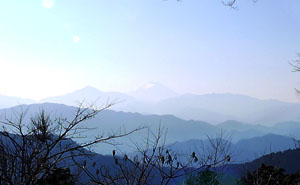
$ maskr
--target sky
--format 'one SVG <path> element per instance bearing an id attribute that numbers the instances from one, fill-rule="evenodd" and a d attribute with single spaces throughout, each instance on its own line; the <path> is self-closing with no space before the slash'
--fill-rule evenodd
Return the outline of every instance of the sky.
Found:
<path id="1" fill-rule="evenodd" d="M 128 92 L 150 81 L 159 82 L 179 93 L 193 93 L 197 94 L 216 93 L 228 93 L 243 94 L 262 99 L 275 99 L 292 102 L 300 102 L 295 93 L 295 88 L 300 87 L 300 73 L 294 73 L 289 63 L 298 58 L 296 53 L 300 51 L 300 0 L 261 0 L 255 4 L 250 1 L 242 0 L 237 4 L 239 10 L 234 10 L 223 5 L 221 0 L 158 0 L 2 0 L 0 4 L 0 94 L 33 99 L 37 100 L 46 97 L 60 95 L 88 86 L 92 86 L 104 91 L 113 91 Z"/>

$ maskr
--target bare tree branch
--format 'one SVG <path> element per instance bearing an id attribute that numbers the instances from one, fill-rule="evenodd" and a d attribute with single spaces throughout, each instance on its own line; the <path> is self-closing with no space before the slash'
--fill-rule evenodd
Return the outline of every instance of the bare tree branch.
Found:
<path id="1" fill-rule="evenodd" d="M 57 167 L 62 165 L 66 160 L 70 161 L 75 158 L 82 156 L 88 157 L 88 156 L 94 155 L 86 149 L 98 143 L 108 143 L 113 144 L 112 140 L 119 138 L 124 137 L 141 129 L 143 127 L 134 129 L 128 132 L 113 133 L 107 136 L 97 136 L 93 139 L 84 143 L 76 143 L 71 140 L 75 138 L 81 138 L 82 133 L 89 131 L 91 128 L 84 127 L 84 122 L 94 117 L 100 112 L 112 106 L 115 103 L 107 103 L 104 107 L 100 108 L 95 107 L 94 104 L 88 104 L 88 106 L 84 106 L 81 102 L 72 119 L 69 119 L 61 117 L 53 119 L 43 110 L 35 116 L 31 117 L 27 123 L 24 123 L 26 112 L 16 113 L 13 115 L 19 116 L 14 119 L 5 118 L 1 123 L 3 126 L 0 132 L 0 180 L 1 184 L 15 184 L 36 185 L 43 181 L 57 169 Z M 64 167 L 70 167 L 75 165 L 73 162 Z"/>

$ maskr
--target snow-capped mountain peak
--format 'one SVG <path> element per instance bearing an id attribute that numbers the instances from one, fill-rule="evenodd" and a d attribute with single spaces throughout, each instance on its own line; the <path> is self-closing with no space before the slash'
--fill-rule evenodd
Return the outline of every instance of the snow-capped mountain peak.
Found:
<path id="1" fill-rule="evenodd" d="M 177 93 L 176 93 L 167 87 L 157 82 L 151 82 L 147 83 L 129 94 L 137 99 L 145 101 L 156 102 L 165 99 L 173 97 L 177 95 Z"/>

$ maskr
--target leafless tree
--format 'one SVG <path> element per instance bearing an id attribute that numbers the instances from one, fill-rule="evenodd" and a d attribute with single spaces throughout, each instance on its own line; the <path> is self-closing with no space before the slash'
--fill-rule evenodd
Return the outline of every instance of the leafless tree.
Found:
<path id="1" fill-rule="evenodd" d="M 291 62 L 290 63 L 291 67 L 292 65 L 293 71 L 294 72 L 300 72 L 300 58 L 299 60 L 300 56 L 300 53 L 297 53 L 297 58 L 299 59 L 294 60 Z M 296 88 L 295 88 L 297 95 L 300 95 L 300 90 Z"/>
<path id="2" fill-rule="evenodd" d="M 239 7 L 235 4 L 237 4 L 239 0 L 225 0 L 221 1 L 223 4 L 224 5 L 237 10 L 238 8 Z M 259 0 L 249 0 L 252 1 L 254 3 L 255 3 Z M 179 2 L 179 1 L 183 1 L 181 0 L 175 0 Z"/>
<path id="3" fill-rule="evenodd" d="M 222 2 L 224 5 L 234 9 L 238 9 L 238 7 L 236 5 L 238 0 L 225 0 L 227 1 L 222 1 Z M 250 0 L 255 3 L 259 0 Z"/>
<path id="4" fill-rule="evenodd" d="M 71 163 L 71 158 L 75 158 L 79 156 L 87 156 L 93 154 L 86 149 L 98 143 L 110 143 L 115 139 L 128 135 L 140 129 L 140 127 L 129 132 L 115 133 L 107 136 L 103 135 L 95 136 L 95 138 L 83 143 L 76 143 L 71 140 L 73 139 L 83 137 L 82 134 L 91 129 L 84 126 L 84 122 L 92 118 L 102 111 L 112 106 L 114 104 L 108 104 L 99 109 L 92 105 L 85 106 L 81 103 L 77 109 L 73 118 L 69 119 L 63 117 L 57 118 L 52 118 L 43 111 L 42 111 L 25 122 L 26 111 L 22 111 L 15 115 L 15 119 L 7 118 L 1 121 L 2 127 L 0 133 L 0 184 L 7 185 L 32 185 L 39 184 L 56 170 L 60 167 L 70 167 L 75 164 Z M 68 164 L 64 163 L 68 160 Z"/>
<path id="5" fill-rule="evenodd" d="M 166 134 L 163 133 L 163 129 L 159 129 L 156 134 L 149 130 L 148 131 L 148 136 L 142 141 L 142 145 L 136 142 L 134 143 L 135 155 L 129 155 L 120 151 L 119 156 L 117 151 L 113 150 L 112 153 L 114 160 L 114 164 L 108 168 L 96 164 L 96 162 L 90 162 L 91 166 L 86 166 L 86 162 L 82 164 L 79 161 L 77 164 L 81 170 L 89 176 L 91 184 L 110 185 L 110 184 L 139 185 L 145 185 L 147 184 L 152 185 L 156 184 L 161 185 L 166 185 L 171 183 L 175 179 L 200 170 L 213 168 L 228 163 L 231 159 L 230 155 L 228 155 L 228 146 L 221 137 L 215 138 L 209 138 L 210 146 L 209 148 L 203 148 L 200 152 L 195 151 L 188 154 L 181 154 L 172 151 L 170 147 L 165 144 Z"/>

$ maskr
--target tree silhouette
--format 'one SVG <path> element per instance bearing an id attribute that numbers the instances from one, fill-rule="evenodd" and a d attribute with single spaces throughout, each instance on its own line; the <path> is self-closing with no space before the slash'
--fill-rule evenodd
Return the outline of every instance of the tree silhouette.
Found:
<path id="1" fill-rule="evenodd" d="M 69 184 L 73 182 L 70 172 L 69 167 L 74 166 L 72 159 L 82 156 L 88 156 L 92 155 L 87 148 L 97 143 L 106 142 L 110 142 L 115 139 L 132 133 L 140 129 L 140 127 L 129 132 L 119 133 L 113 133 L 107 136 L 99 135 L 89 141 L 82 143 L 76 143 L 71 139 L 82 137 L 82 134 L 91 129 L 84 127 L 83 123 L 87 120 L 91 119 L 103 110 L 108 108 L 114 104 L 108 104 L 102 108 L 98 109 L 92 105 L 84 106 L 80 103 L 74 114 L 73 118 L 69 119 L 62 117 L 56 118 L 52 118 L 43 111 L 32 117 L 28 120 L 25 119 L 26 111 L 22 111 L 16 114 L 14 118 L 6 118 L 1 122 L 2 128 L 0 131 L 0 185 L 27 185 L 50 184 Z"/>
<path id="2" fill-rule="evenodd" d="M 189 155 L 182 155 L 179 153 L 173 152 L 169 147 L 165 145 L 165 138 L 162 129 L 159 129 L 157 133 L 153 133 L 149 128 L 149 133 L 142 144 L 143 145 L 135 144 L 136 154 L 130 156 L 123 153 L 118 153 L 114 149 L 112 152 L 114 160 L 114 163 L 109 169 L 102 166 L 97 165 L 95 161 L 90 163 L 90 166 L 86 166 L 86 163 L 77 163 L 78 167 L 90 177 L 92 184 L 99 184 L 103 185 L 110 184 L 139 185 L 164 185 L 173 184 L 179 178 L 203 170 L 224 165 L 230 161 L 230 156 L 227 152 L 228 145 L 224 144 L 222 139 L 223 135 L 220 135 L 219 138 L 209 138 L 211 141 L 211 145 L 207 148 L 203 148 L 202 153 L 193 152 Z"/>
<path id="3" fill-rule="evenodd" d="M 75 185 L 75 179 L 73 175 L 71 173 L 69 168 L 54 168 L 45 178 L 38 181 L 37 184 L 38 185 L 71 185 Z"/>
<path id="4" fill-rule="evenodd" d="M 222 1 L 222 3 L 226 6 L 230 7 L 234 9 L 238 9 L 238 7 L 236 5 L 238 0 L 225 0 L 227 1 Z M 259 0 L 250 0 L 255 3 Z"/>
<path id="5" fill-rule="evenodd" d="M 285 170 L 281 168 L 277 168 L 273 166 L 267 166 L 263 164 L 262 164 L 260 168 L 252 173 L 248 172 L 247 176 L 242 178 L 244 182 L 248 185 L 299 185 L 300 183 L 300 177 L 299 173 L 291 174 L 285 174 Z"/>

